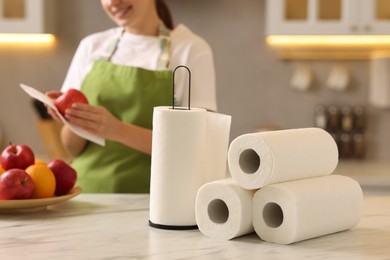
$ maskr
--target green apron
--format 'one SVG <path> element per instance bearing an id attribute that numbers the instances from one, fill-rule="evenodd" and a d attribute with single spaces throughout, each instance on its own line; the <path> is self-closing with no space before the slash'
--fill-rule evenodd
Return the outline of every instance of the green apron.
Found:
<path id="1" fill-rule="evenodd" d="M 172 103 L 172 71 L 164 69 L 154 71 L 136 67 L 131 67 L 113 64 L 110 60 L 116 49 L 121 35 L 117 40 L 108 59 L 95 61 L 92 69 L 84 80 L 81 90 L 87 97 L 91 105 L 103 106 L 107 109 L 117 118 L 124 122 L 151 129 L 152 125 L 153 107 L 158 106 L 165 106 Z M 150 189 L 150 176 L 151 156 L 114 141 L 107 140 L 104 147 L 88 141 L 84 151 L 72 162 L 72 166 L 78 171 L 77 183 L 85 193 L 148 193 Z M 166 59 L 166 54 L 160 56 Z M 162 42 L 160 36 L 160 46 Z"/>

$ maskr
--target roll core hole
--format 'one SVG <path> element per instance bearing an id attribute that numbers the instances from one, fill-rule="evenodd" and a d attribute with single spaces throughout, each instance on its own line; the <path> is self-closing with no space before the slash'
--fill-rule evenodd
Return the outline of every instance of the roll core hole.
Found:
<path id="1" fill-rule="evenodd" d="M 266 225 L 270 227 L 275 228 L 279 227 L 283 222 L 284 218 L 283 212 L 281 208 L 278 204 L 271 202 L 269 203 L 267 203 L 263 209 L 263 218 Z"/>
<path id="2" fill-rule="evenodd" d="M 209 203 L 208 208 L 208 215 L 211 221 L 212 221 L 215 223 L 223 224 L 224 223 L 228 220 L 229 216 L 229 210 L 226 204 L 223 200 L 219 199 L 215 199 Z"/>
<path id="3" fill-rule="evenodd" d="M 259 156 L 256 151 L 255 151 L 252 149 L 246 149 L 248 150 L 244 150 L 240 155 L 239 160 L 239 165 L 242 171 L 248 174 L 252 174 L 256 172 L 259 169 L 261 161 Z"/>

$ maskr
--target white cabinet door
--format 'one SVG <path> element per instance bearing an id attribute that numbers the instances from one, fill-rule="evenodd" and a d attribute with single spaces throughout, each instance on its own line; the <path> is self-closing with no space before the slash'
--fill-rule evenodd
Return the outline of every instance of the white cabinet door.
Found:
<path id="1" fill-rule="evenodd" d="M 55 15 L 54 8 L 56 0 L 0 0 L 0 33 L 52 33 L 54 30 L 54 21 Z"/>
<path id="2" fill-rule="evenodd" d="M 267 35 L 331 35 L 350 34 L 351 30 L 357 30 L 355 24 L 357 21 L 356 10 L 358 7 L 357 3 L 360 0 L 267 0 L 266 7 Z"/>
<path id="3" fill-rule="evenodd" d="M 360 17 L 359 30 L 359 34 L 377 35 L 390 34 L 390 0 L 360 0 L 361 7 L 358 12 L 359 12 L 358 16 Z"/>

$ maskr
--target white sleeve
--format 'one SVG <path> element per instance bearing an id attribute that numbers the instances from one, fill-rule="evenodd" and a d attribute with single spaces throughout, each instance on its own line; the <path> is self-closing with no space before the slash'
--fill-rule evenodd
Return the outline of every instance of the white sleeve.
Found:
<path id="1" fill-rule="evenodd" d="M 191 107 L 195 107 L 204 108 L 211 111 L 217 111 L 216 90 L 216 80 L 214 63 L 212 50 L 206 42 L 197 40 L 189 44 L 183 44 L 184 48 L 180 49 L 179 54 L 180 58 L 176 58 L 170 66 L 181 65 L 186 65 L 189 69 L 191 73 L 191 92 L 190 103 Z M 179 106 L 188 107 L 188 74 L 185 70 L 175 73 L 175 100 Z"/>
<path id="2" fill-rule="evenodd" d="M 192 83 L 191 88 L 191 106 L 204 108 L 213 111 L 217 111 L 216 92 L 216 81 L 214 64 L 213 57 L 212 53 L 210 48 L 210 51 L 201 53 L 195 58 L 189 61 L 188 65 L 191 70 Z M 188 93 L 188 91 L 184 91 L 183 102 L 183 106 L 187 106 L 188 104 L 186 96 Z"/>
<path id="3" fill-rule="evenodd" d="M 86 40 L 82 40 L 79 45 L 74 55 L 71 63 L 62 86 L 61 91 L 64 92 L 71 88 L 80 89 L 85 76 L 91 67 L 90 54 L 91 52 Z"/>
<path id="4" fill-rule="evenodd" d="M 184 25 L 178 25 L 172 33 L 172 57 L 170 66 L 175 70 L 175 66 L 182 65 L 186 65 L 191 72 L 191 107 L 198 107 L 207 109 L 213 111 L 217 111 L 216 88 L 216 81 L 214 60 L 212 50 L 209 44 L 202 38 L 194 33 Z M 188 107 L 188 76 L 185 76 L 184 71 L 178 74 L 175 78 L 175 100 L 179 106 Z"/>

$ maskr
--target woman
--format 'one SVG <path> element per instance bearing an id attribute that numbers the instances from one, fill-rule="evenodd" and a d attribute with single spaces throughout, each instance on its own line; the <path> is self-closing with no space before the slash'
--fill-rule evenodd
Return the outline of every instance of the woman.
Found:
<path id="1" fill-rule="evenodd" d="M 73 133 L 63 125 L 61 136 L 63 144 L 75 158 L 72 164 L 78 173 L 78 184 L 82 187 L 84 192 L 103 193 L 109 192 L 126 193 L 149 193 L 152 132 L 152 119 L 153 107 L 172 104 L 172 72 L 175 67 L 185 64 L 191 71 L 192 76 L 191 105 L 195 107 L 202 107 L 212 111 L 216 110 L 214 64 L 211 50 L 206 42 L 183 25 L 174 28 L 168 7 L 165 0 L 101 0 L 102 7 L 108 15 L 119 27 L 93 34 L 82 40 L 72 61 L 61 91 L 65 92 L 68 88 L 78 88 L 87 96 L 90 105 L 78 103 L 66 111 L 66 118 L 69 122 L 106 139 L 106 146 L 103 147 L 86 141 Z M 185 73 L 175 73 L 175 103 L 180 106 L 186 106 L 188 78 Z M 58 97 L 61 93 L 53 91 L 46 94 L 53 98 Z M 58 120 L 51 109 L 49 113 Z"/>

